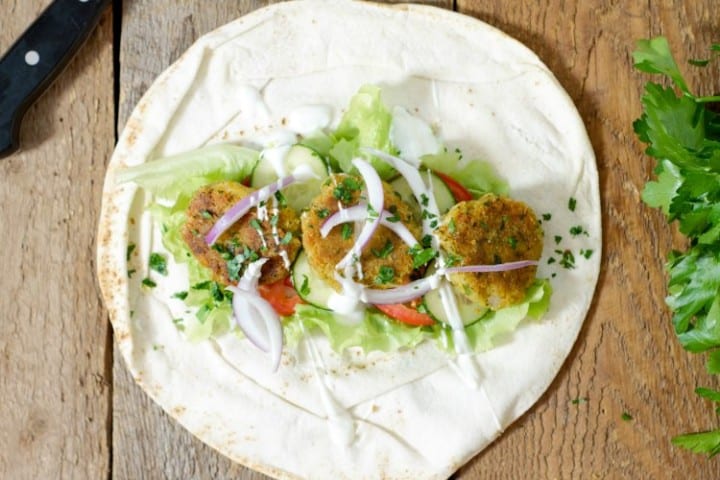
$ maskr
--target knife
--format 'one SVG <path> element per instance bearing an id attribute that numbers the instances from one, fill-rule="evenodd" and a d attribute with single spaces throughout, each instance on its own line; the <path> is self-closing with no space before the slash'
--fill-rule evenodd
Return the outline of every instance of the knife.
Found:
<path id="1" fill-rule="evenodd" d="M 50 85 L 71 59 L 74 54 L 82 45 L 98 22 L 102 13 L 111 0 L 54 0 L 10 48 L 0 60 L 0 158 L 7 157 L 19 148 L 19 133 L 21 120 L 24 114 L 31 105 Z"/>

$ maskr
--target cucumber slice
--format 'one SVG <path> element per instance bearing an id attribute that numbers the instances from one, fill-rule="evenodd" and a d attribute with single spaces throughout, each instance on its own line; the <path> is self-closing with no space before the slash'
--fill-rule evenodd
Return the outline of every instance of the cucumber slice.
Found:
<path id="1" fill-rule="evenodd" d="M 303 249 L 299 253 L 292 267 L 292 281 L 299 296 L 306 302 L 320 308 L 330 310 L 328 306 L 328 301 L 330 295 L 336 291 L 318 276 L 312 269 L 308 261 L 307 255 Z"/>
<path id="2" fill-rule="evenodd" d="M 297 167 L 301 165 L 308 165 L 319 178 L 291 185 L 282 191 L 289 206 L 298 211 L 307 207 L 319 191 L 322 183 L 328 176 L 328 169 L 326 163 L 318 153 L 308 147 L 300 145 L 294 145 L 284 152 L 282 147 L 277 147 L 273 154 L 261 155 L 252 175 L 251 184 L 252 188 L 260 188 L 278 180 L 278 170 L 289 174 Z"/>
<path id="3" fill-rule="evenodd" d="M 478 305 L 456 289 L 454 286 L 450 286 L 455 296 L 459 314 L 464 325 L 467 326 L 481 319 L 488 311 L 487 307 Z M 443 305 L 439 289 L 433 289 L 423 297 L 423 304 L 431 316 L 438 321 L 446 324 L 450 324 L 447 313 Z"/>
<path id="4" fill-rule="evenodd" d="M 436 175 L 431 172 L 432 189 L 437 203 L 438 209 L 441 215 L 445 213 L 456 203 L 451 191 L 443 181 Z M 405 178 L 401 176 L 390 183 L 394 190 L 401 196 L 402 200 L 409 204 L 417 214 L 417 218 L 420 218 L 421 214 L 419 205 L 414 196 L 410 187 Z M 427 171 L 421 171 L 424 181 L 427 177 Z"/>

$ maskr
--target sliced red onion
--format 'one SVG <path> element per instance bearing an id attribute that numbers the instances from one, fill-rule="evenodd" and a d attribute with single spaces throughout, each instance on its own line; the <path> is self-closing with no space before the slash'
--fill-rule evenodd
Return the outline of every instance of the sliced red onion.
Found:
<path id="1" fill-rule="evenodd" d="M 344 209 L 335 213 L 326 220 L 319 231 L 324 239 L 333 228 L 341 224 L 346 223 L 360 221 L 364 220 L 368 218 L 368 210 L 366 204 L 361 204 Z M 415 246 L 418 242 L 408 228 L 401 222 L 392 222 L 387 219 L 394 215 L 384 209 L 380 216 L 380 224 L 388 228 L 393 232 L 410 247 Z"/>
<path id="2" fill-rule="evenodd" d="M 377 289 L 365 289 L 363 292 L 363 300 L 367 303 L 379 305 L 406 303 L 425 294 L 437 286 L 439 279 L 436 275 L 432 275 L 395 288 L 383 290 Z"/>
<path id="3" fill-rule="evenodd" d="M 387 162 L 401 174 L 407 181 L 409 186 L 419 205 L 426 203 L 428 212 L 439 218 L 439 211 L 434 194 L 427 186 L 423 180 L 418 167 L 403 159 L 386 153 L 376 149 L 363 147 L 362 150 L 375 156 Z M 431 218 L 423 218 L 423 233 L 432 235 L 432 247 L 437 250 L 438 248 L 438 241 L 437 237 L 434 233 L 434 229 L 429 225 L 433 222 Z M 424 203 L 424 196 L 428 197 Z"/>
<path id="4" fill-rule="evenodd" d="M 228 287 L 229 290 L 233 292 L 233 316 L 236 323 L 251 343 L 264 352 L 269 352 L 269 343 L 266 322 L 260 315 L 256 315 L 247 298 L 253 294 L 233 287 Z"/>
<path id="5" fill-rule="evenodd" d="M 382 212 L 384 208 L 384 191 L 381 179 L 374 168 L 367 162 L 361 159 L 355 158 L 352 163 L 357 168 L 365 183 L 369 203 L 375 212 Z M 371 222 L 365 224 L 352 247 L 346 254 L 344 258 L 338 263 L 336 268 L 342 271 L 352 262 L 354 258 L 359 258 L 364 247 L 372 237 L 380 222 L 380 217 L 378 216 Z"/>
<path id="6" fill-rule="evenodd" d="M 294 183 L 305 181 L 318 177 L 307 165 L 301 165 L 296 168 L 293 173 L 285 177 L 279 179 L 275 182 L 255 191 L 238 202 L 222 215 L 205 236 L 205 240 L 208 245 L 213 245 L 222 234 L 249 211 L 252 207 L 268 199 L 278 191 Z"/>
<path id="7" fill-rule="evenodd" d="M 283 345 L 283 336 L 282 325 L 279 316 L 268 302 L 258 295 L 248 295 L 248 300 L 255 309 L 258 314 L 264 321 L 266 329 L 265 331 L 269 346 L 269 354 L 271 361 L 273 371 L 277 371 L 280 363 Z"/>
<path id="8" fill-rule="evenodd" d="M 509 271 L 524 268 L 531 266 L 537 266 L 540 262 L 531 260 L 520 260 L 522 261 L 517 261 L 491 265 L 472 265 L 446 268 L 437 270 L 439 274 L 466 273 L 485 273 Z"/>
<path id="9" fill-rule="evenodd" d="M 248 265 L 237 287 L 227 287 L 233 294 L 233 314 L 238 325 L 250 341 L 261 350 L 269 354 L 273 365 L 273 371 L 277 370 L 280 361 L 283 343 L 282 326 L 279 316 L 268 302 L 257 293 L 257 285 L 261 272 L 262 265 L 266 262 L 268 258 L 263 258 Z"/>

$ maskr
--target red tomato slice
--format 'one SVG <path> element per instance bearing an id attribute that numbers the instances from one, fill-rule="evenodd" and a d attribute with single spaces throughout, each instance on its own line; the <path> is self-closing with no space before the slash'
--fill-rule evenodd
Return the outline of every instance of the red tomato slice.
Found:
<path id="1" fill-rule="evenodd" d="M 457 202 L 473 200 L 472 194 L 462 185 L 458 182 L 449 176 L 445 174 L 438 172 L 434 172 L 447 186 L 450 190 L 452 194 Z"/>
<path id="2" fill-rule="evenodd" d="M 294 313 L 296 304 L 303 302 L 293 287 L 287 285 L 284 279 L 271 284 L 258 285 L 258 291 L 260 296 L 270 303 L 274 310 L 280 315 L 286 316 Z"/>
<path id="3" fill-rule="evenodd" d="M 414 326 L 425 326 L 434 325 L 435 321 L 427 314 L 418 312 L 417 310 L 404 304 L 393 304 L 391 305 L 376 305 L 374 306 L 390 317 L 403 323 Z"/>

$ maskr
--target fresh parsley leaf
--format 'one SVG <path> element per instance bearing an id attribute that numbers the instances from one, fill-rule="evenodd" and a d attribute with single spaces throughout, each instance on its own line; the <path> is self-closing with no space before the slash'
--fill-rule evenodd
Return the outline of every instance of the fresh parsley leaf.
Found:
<path id="1" fill-rule="evenodd" d="M 292 241 L 293 237 L 293 236 L 292 232 L 287 232 L 283 237 L 280 242 L 283 245 L 287 245 Z"/>
<path id="2" fill-rule="evenodd" d="M 317 216 L 321 219 L 324 219 L 329 216 L 329 211 L 327 208 L 317 209 L 316 212 Z"/>
<path id="3" fill-rule="evenodd" d="M 149 261 L 149 267 L 150 269 L 159 273 L 162 275 L 167 276 L 168 272 L 166 258 L 161 254 L 154 252 L 150 254 Z"/>
<path id="4" fill-rule="evenodd" d="M 431 248 L 424 248 L 419 244 L 415 244 L 409 251 L 413 261 L 413 268 L 416 269 L 421 267 L 425 265 L 437 256 L 437 252 Z"/>
<path id="5" fill-rule="evenodd" d="M 256 218 L 252 218 L 249 223 L 252 228 L 258 231 L 261 231 L 262 229 L 262 225 L 258 219 Z"/>
<path id="6" fill-rule="evenodd" d="M 628 422 L 633 420 L 633 416 L 627 412 L 623 412 L 621 416 L 621 419 L 624 421 Z"/>
<path id="7" fill-rule="evenodd" d="M 545 213 L 543 214 L 542 215 L 542 219 L 543 221 L 547 221 L 551 220 L 552 216 L 552 214 L 550 213 Z"/>
<path id="8" fill-rule="evenodd" d="M 574 399 L 570 402 L 574 405 L 577 405 L 582 404 L 588 402 L 588 398 L 586 397 L 579 397 Z"/>
<path id="9" fill-rule="evenodd" d="M 374 256 L 382 259 L 387 258 L 390 253 L 394 250 L 394 246 L 392 242 L 388 239 L 382 249 L 378 250 L 377 249 L 373 249 L 371 250 Z"/>
<path id="10" fill-rule="evenodd" d="M 341 235 L 344 240 L 350 239 L 353 233 L 353 229 L 350 223 L 344 223 L 341 228 Z"/>
<path id="11" fill-rule="evenodd" d="M 177 299 L 184 300 L 187 298 L 188 294 L 188 292 L 186 291 L 179 291 L 172 295 L 172 297 Z"/>
<path id="12" fill-rule="evenodd" d="M 658 73 L 663 74 L 671 78 L 676 85 L 684 92 L 689 93 L 688 87 L 675 61 L 666 38 L 664 37 L 655 37 L 657 38 L 637 40 L 636 49 L 633 53 L 634 65 L 638 70 L 649 73 Z"/>
<path id="13" fill-rule="evenodd" d="M 127 245 L 126 254 L 126 261 L 130 261 L 131 256 L 133 252 L 136 248 L 136 244 L 132 243 L 131 243 Z"/>
<path id="14" fill-rule="evenodd" d="M 647 181 L 641 199 L 650 206 L 661 209 L 670 222 L 677 221 L 679 230 L 689 239 L 685 251 L 674 251 L 669 254 L 666 266 L 668 274 L 668 296 L 665 301 L 673 313 L 672 320 L 677 337 L 684 348 L 692 352 L 710 352 L 706 368 L 710 374 L 720 374 L 720 255 L 720 115 L 708 107 L 709 102 L 720 102 L 720 96 L 697 96 L 693 94 L 678 68 L 665 37 L 640 40 L 634 53 L 635 65 L 641 71 L 661 74 L 671 79 L 677 89 L 648 82 L 641 100 L 643 108 L 642 116 L 634 122 L 633 127 L 639 139 L 647 144 L 646 153 L 656 159 L 654 172 L 657 180 Z M 720 452 L 720 430 L 679 435 L 671 440 L 673 444 L 697 453 L 704 453 L 713 456 Z M 705 388 L 698 388 L 696 394 L 720 403 L 720 392 Z M 711 59 L 717 57 L 720 45 L 713 45 Z M 708 60 L 690 62 L 699 67 L 707 66 Z"/>
<path id="15" fill-rule="evenodd" d="M 152 279 L 148 278 L 144 278 L 141 283 L 142 283 L 143 286 L 150 288 L 154 288 L 158 285 Z"/>
<path id="16" fill-rule="evenodd" d="M 456 225 L 454 219 L 451 219 L 448 224 L 448 231 L 449 233 L 454 235 L 456 232 Z"/>
<path id="17" fill-rule="evenodd" d="M 395 277 L 395 268 L 385 265 L 380 267 L 378 274 L 375 279 L 375 284 L 387 284 L 393 281 Z"/>
<path id="18" fill-rule="evenodd" d="M 570 197 L 568 201 L 568 209 L 571 211 L 575 211 L 577 202 L 576 198 Z"/>
<path id="19" fill-rule="evenodd" d="M 719 453 L 720 453 L 720 429 L 704 432 L 694 433 L 677 436 L 671 439 L 672 444 L 691 451 L 695 453 L 707 454 L 711 458 Z"/>

